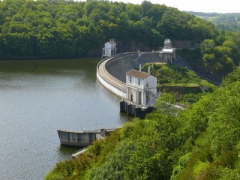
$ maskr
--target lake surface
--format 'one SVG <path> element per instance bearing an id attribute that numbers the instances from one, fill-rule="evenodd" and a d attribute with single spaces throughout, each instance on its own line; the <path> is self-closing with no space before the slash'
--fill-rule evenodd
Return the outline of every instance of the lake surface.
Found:
<path id="1" fill-rule="evenodd" d="M 67 159 L 78 149 L 61 146 L 57 133 L 57 129 L 78 130 L 92 130 L 104 128 L 115 128 L 121 126 L 128 118 L 120 114 L 119 109 L 119 101 L 121 100 L 109 92 L 100 85 L 96 78 L 96 66 L 100 59 L 72 59 L 70 60 L 49 60 L 17 61 L 1 61 L 0 64 L 0 160 L 0 179 L 19 180 L 19 179 L 28 180 L 38 180 L 43 179 L 48 171 L 59 161 Z"/>

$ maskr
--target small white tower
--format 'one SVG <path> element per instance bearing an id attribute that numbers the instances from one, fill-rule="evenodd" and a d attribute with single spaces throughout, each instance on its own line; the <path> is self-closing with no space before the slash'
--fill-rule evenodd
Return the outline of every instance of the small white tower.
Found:
<path id="1" fill-rule="evenodd" d="M 159 52 L 159 57 L 161 61 L 167 63 L 171 63 L 171 64 L 174 62 L 172 61 L 176 59 L 176 49 L 174 48 L 172 48 L 172 43 L 170 39 L 165 39 L 164 44 L 163 50 L 162 48 Z"/>
<path id="2" fill-rule="evenodd" d="M 164 44 L 164 48 L 162 49 L 172 49 L 172 41 L 171 43 L 170 39 L 165 39 Z"/>
<path id="3" fill-rule="evenodd" d="M 116 54 L 116 49 L 117 51 L 116 45 L 116 41 L 115 43 L 114 39 L 110 39 L 110 41 L 105 43 L 105 47 L 103 48 L 102 57 L 110 57 Z"/>

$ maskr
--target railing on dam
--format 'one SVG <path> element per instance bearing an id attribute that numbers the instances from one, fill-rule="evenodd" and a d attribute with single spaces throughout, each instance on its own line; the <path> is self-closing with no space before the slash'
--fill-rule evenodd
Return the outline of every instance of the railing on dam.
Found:
<path id="1" fill-rule="evenodd" d="M 158 52 L 127 52 L 125 53 L 117 54 L 117 55 L 103 59 L 98 63 L 97 68 L 97 77 L 101 84 L 110 91 L 117 95 L 118 96 L 124 99 L 126 98 L 126 85 L 124 81 L 125 81 L 125 73 L 130 70 L 139 67 L 135 67 L 140 64 L 144 64 L 148 62 L 160 61 L 159 60 Z M 133 65 L 133 61 L 140 61 L 134 64 Z"/>
<path id="2" fill-rule="evenodd" d="M 129 53 L 124 53 L 116 55 L 113 57 L 108 57 L 103 59 L 98 63 L 97 68 L 97 77 L 101 84 L 107 88 L 109 90 L 118 96 L 122 98 L 125 98 L 126 96 L 126 84 L 110 74 L 107 70 L 106 67 L 106 63 L 112 60 L 116 59 L 120 57 L 126 56 L 132 54 L 137 54 L 136 52 L 130 53 L 132 52 L 127 52 Z"/>
<path id="3" fill-rule="evenodd" d="M 107 89 L 116 95 L 121 98 L 127 103 L 129 103 L 126 97 L 126 92 L 127 88 L 126 87 L 126 83 L 113 76 L 115 70 L 116 72 L 118 68 L 122 68 L 124 67 L 119 67 L 116 65 L 123 65 L 121 64 L 115 63 L 121 60 L 123 64 L 129 62 L 127 61 L 131 61 L 139 59 L 139 60 L 138 64 L 145 63 L 160 61 L 156 55 L 160 52 L 144 52 L 139 55 L 139 52 L 126 52 L 128 53 L 123 53 L 110 57 L 103 59 L 97 64 L 97 78 L 102 85 Z M 175 107 L 182 110 L 186 108 L 186 106 L 179 104 L 175 104 L 174 107 Z M 122 69 L 124 76 L 129 69 Z M 146 56 L 141 59 L 140 59 L 140 55 Z M 109 68 L 110 64 L 116 62 Z M 112 73 L 108 72 L 111 68 Z M 134 106 L 133 102 L 130 103 L 130 104 Z M 134 68 L 132 67 L 127 67 L 130 68 Z M 108 67 L 109 69 L 107 69 L 107 65 Z"/>

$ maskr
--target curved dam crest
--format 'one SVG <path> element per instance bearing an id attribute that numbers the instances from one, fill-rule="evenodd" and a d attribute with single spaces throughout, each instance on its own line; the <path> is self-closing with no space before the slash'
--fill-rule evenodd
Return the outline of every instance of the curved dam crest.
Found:
<path id="1" fill-rule="evenodd" d="M 158 51 L 154 52 L 131 52 L 119 54 L 113 57 L 109 57 L 102 60 L 98 63 L 97 68 L 97 78 L 104 87 L 110 91 L 124 100 L 128 99 L 127 98 L 127 94 L 126 77 L 126 73 L 131 70 L 134 69 L 139 70 L 139 65 L 143 66 L 144 64 L 149 63 L 160 62 L 159 53 Z"/>

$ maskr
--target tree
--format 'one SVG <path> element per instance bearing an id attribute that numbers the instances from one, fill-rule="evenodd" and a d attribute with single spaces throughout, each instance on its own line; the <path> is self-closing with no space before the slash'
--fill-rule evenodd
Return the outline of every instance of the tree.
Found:
<path id="1" fill-rule="evenodd" d="M 200 47 L 201 49 L 201 53 L 204 54 L 210 54 L 214 51 L 215 43 L 213 39 L 207 39 L 202 42 L 204 43 L 201 43 Z"/>

